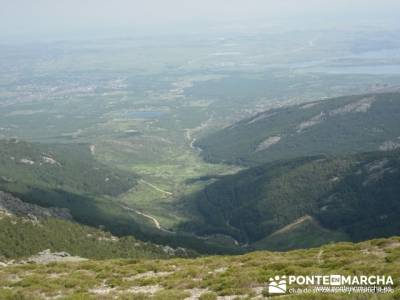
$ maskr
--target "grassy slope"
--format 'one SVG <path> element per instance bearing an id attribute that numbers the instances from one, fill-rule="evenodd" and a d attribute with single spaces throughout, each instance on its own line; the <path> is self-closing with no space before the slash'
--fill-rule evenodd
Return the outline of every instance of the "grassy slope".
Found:
<path id="1" fill-rule="evenodd" d="M 398 218 L 400 207 L 398 199 L 400 175 L 400 151 L 362 154 L 335 158 L 315 157 L 269 163 L 243 171 L 235 175 L 227 176 L 207 186 L 205 190 L 192 195 L 190 200 L 197 205 L 197 210 L 202 217 L 182 225 L 182 229 L 204 235 L 219 233 L 232 236 L 243 243 L 253 243 L 262 239 L 271 243 L 263 243 L 263 247 L 270 249 L 281 249 L 286 243 L 286 248 L 312 246 L 331 240 L 361 240 L 377 237 L 395 235 L 400 232 L 400 225 Z M 281 240 L 264 238 L 307 215 L 313 218 L 312 226 L 295 226 L 290 234 L 299 241 L 295 246 L 293 239 L 289 242 L 291 236 L 286 234 L 281 236 Z M 310 242 L 305 243 L 304 239 Z"/>
<path id="2" fill-rule="evenodd" d="M 241 121 L 220 131 L 200 139 L 196 145 L 203 149 L 202 155 L 207 160 L 213 162 L 225 162 L 252 165 L 275 160 L 322 154 L 343 154 L 377 150 L 386 142 L 391 141 L 398 144 L 400 135 L 400 93 L 388 93 L 373 95 L 350 96 L 288 107 L 272 110 Z M 280 137 L 279 142 L 270 145 L 265 149 L 259 146 L 270 137 Z M 303 124 L 302 130 L 299 125 Z"/>
<path id="3" fill-rule="evenodd" d="M 283 299 L 396 299 L 400 296 L 398 288 L 400 272 L 400 238 L 373 240 L 358 244 L 340 243 L 307 250 L 299 250 L 282 253 L 261 251 L 239 256 L 215 256 L 192 259 L 146 260 L 105 260 L 58 264 L 42 265 L 31 264 L 25 265 L 17 265 L 0 268 L 0 299 L 41 299 L 58 295 L 63 299 L 139 299 L 179 300 L 184 299 L 196 291 L 202 294 L 201 299 L 214 299 L 218 296 L 253 296 L 264 293 L 269 278 L 276 275 L 330 275 L 334 274 L 349 275 L 390 275 L 394 278 L 396 293 L 388 295 L 363 294 L 359 295 L 322 295 L 282 296 Z M 149 295 L 152 288 L 155 294 Z"/>

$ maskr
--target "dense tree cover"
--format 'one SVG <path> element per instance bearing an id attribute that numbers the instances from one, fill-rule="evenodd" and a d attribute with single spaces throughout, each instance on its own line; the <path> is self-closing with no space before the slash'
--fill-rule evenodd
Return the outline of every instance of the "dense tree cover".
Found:
<path id="1" fill-rule="evenodd" d="M 376 237 L 400 234 L 400 222 L 398 218 L 400 211 L 400 151 L 393 152 L 381 152 L 339 157 L 314 157 L 295 159 L 264 164 L 221 179 L 207 186 L 204 190 L 184 200 L 194 202 L 201 217 L 182 225 L 182 229 L 201 235 L 220 233 L 232 236 L 244 243 L 253 243 L 261 240 L 288 225 L 305 216 L 311 216 L 314 225 L 306 230 L 301 238 L 306 240 L 315 233 L 316 238 L 321 236 L 321 232 L 325 232 L 326 237 L 323 242 L 340 239 L 362 240 Z M 290 235 L 281 235 L 289 246 Z M 277 240 L 273 244 L 280 244 Z M 302 242 L 301 246 L 308 246 Z M 265 247 L 272 246 L 267 243 Z M 310 245 L 316 245 L 310 241 Z"/>
<path id="2" fill-rule="evenodd" d="M 116 258 L 163 258 L 174 256 L 176 254 L 164 252 L 162 247 L 149 243 L 145 243 L 137 240 L 132 237 L 117 238 L 108 233 L 104 232 L 100 230 L 67 221 L 52 218 L 46 219 L 36 220 L 11 216 L 7 216 L 0 214 L 0 256 L 7 259 L 25 257 L 33 255 L 45 249 L 50 249 L 53 251 L 66 251 L 72 255 L 95 259 Z M 186 253 L 177 251 L 176 255 L 194 255 L 193 252 Z"/>
<path id="3" fill-rule="evenodd" d="M 13 140 L 0 140 L 0 189 L 10 191 L 23 193 L 32 190 L 33 187 L 44 190 L 62 190 L 70 192 L 78 192 L 82 194 L 101 195 L 117 195 L 127 190 L 136 184 L 136 175 L 111 168 L 100 163 L 92 156 L 89 149 L 89 145 L 83 144 L 47 144 L 31 143 Z"/>
<path id="4" fill-rule="evenodd" d="M 68 208 L 74 219 L 80 223 L 96 227 L 102 226 L 114 234 L 123 235 L 141 234 L 140 227 L 128 212 L 124 211 L 121 207 L 112 202 L 110 197 L 124 192 L 136 185 L 136 175 L 104 165 L 94 159 L 87 144 L 49 144 L 31 143 L 14 140 L 0 140 L 0 190 L 11 193 L 24 201 L 46 207 L 55 207 Z"/>

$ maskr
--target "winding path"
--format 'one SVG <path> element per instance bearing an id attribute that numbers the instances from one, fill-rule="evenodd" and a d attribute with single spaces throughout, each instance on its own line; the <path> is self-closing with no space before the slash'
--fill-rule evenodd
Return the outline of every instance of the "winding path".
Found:
<path id="1" fill-rule="evenodd" d="M 212 123 L 213 118 L 213 114 L 210 118 L 198 126 L 194 128 L 186 129 L 185 132 L 185 136 L 189 143 L 190 148 L 198 152 L 201 152 L 202 150 L 201 148 L 194 146 L 195 143 L 197 139 L 194 137 L 193 136 L 195 133 L 200 132 L 208 126 L 211 121 Z"/>
<path id="2" fill-rule="evenodd" d="M 159 230 L 170 233 L 174 233 L 175 232 L 166 229 L 162 227 L 160 223 L 156 218 L 152 216 L 139 211 L 125 205 L 120 205 L 120 207 L 124 209 L 134 213 L 142 216 L 148 219 L 154 223 L 155 227 Z"/>
<path id="3" fill-rule="evenodd" d="M 141 183 L 145 184 L 154 189 L 162 193 L 169 195 L 173 195 L 173 193 L 166 191 L 148 182 L 143 179 L 141 179 L 140 178 L 139 183 Z"/>

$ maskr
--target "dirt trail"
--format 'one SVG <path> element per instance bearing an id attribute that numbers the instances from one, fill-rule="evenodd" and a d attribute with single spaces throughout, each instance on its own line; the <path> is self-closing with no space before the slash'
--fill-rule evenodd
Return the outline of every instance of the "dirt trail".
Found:
<path id="1" fill-rule="evenodd" d="M 160 230 L 166 232 L 173 233 L 175 232 L 166 229 L 162 227 L 160 223 L 156 218 L 152 216 L 139 211 L 125 205 L 120 205 L 120 207 L 124 209 L 135 213 L 136 214 L 140 215 L 148 219 L 153 222 L 156 228 Z"/>
<path id="2" fill-rule="evenodd" d="M 141 180 L 140 178 L 139 183 L 142 183 L 149 186 L 150 187 L 162 193 L 169 195 L 173 195 L 173 193 L 166 191 L 146 181 L 142 179 Z"/>
<path id="3" fill-rule="evenodd" d="M 323 262 L 322 256 L 324 251 L 321 249 L 318 254 L 317 257 L 318 264 L 322 264 Z"/>
<path id="4" fill-rule="evenodd" d="M 296 220 L 292 223 L 276 231 L 269 236 L 274 236 L 278 234 L 282 234 L 288 232 L 304 222 L 308 221 L 313 222 L 314 220 L 311 216 L 307 215 L 304 216 Z"/>
<path id="5" fill-rule="evenodd" d="M 130 211 L 145 217 L 146 218 L 150 219 L 154 224 L 157 229 L 162 230 L 162 228 L 158 220 L 154 217 L 147 214 L 143 213 L 139 211 L 124 205 L 121 205 L 121 209 L 122 208 L 126 210 Z"/>

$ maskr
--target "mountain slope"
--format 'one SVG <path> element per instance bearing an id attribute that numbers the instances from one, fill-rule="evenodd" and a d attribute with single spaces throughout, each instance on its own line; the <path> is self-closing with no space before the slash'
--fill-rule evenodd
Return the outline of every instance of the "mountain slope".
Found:
<path id="1" fill-rule="evenodd" d="M 72 217 L 68 209 L 64 208 L 52 207 L 46 208 L 42 207 L 32 204 L 24 202 L 10 194 L 0 191 L 0 210 L 7 214 L 12 214 L 20 217 L 24 217 L 28 216 L 32 218 L 45 218 L 50 217 L 67 220 L 72 220 Z"/>
<path id="2" fill-rule="evenodd" d="M 358 241 L 372 238 L 400 234 L 400 222 L 398 218 L 400 211 L 400 150 L 390 152 L 377 152 L 339 157 L 309 157 L 269 163 L 243 171 L 237 174 L 224 177 L 209 185 L 202 191 L 194 194 L 182 202 L 193 203 L 199 218 L 182 225 L 181 229 L 201 235 L 220 234 L 229 235 L 244 244 L 255 244 L 256 248 L 273 249 L 285 249 L 314 246 L 331 241 L 344 240 Z M 302 218 L 308 222 L 297 222 Z M 282 235 L 282 229 L 286 227 L 286 232 Z"/>
<path id="3" fill-rule="evenodd" d="M 243 120 L 229 127 L 208 136 L 203 137 L 194 145 L 203 149 L 202 156 L 207 160 L 213 162 L 227 162 L 235 164 L 254 165 L 265 162 L 283 159 L 324 154 L 345 154 L 381 150 L 392 150 L 400 147 L 400 93 L 385 93 L 356 96 L 350 96 L 332 99 L 283 108 L 275 109 L 261 113 L 249 119 Z"/>
<path id="4" fill-rule="evenodd" d="M 71 254 L 88 258 L 100 259 L 109 258 L 164 258 L 177 256 L 181 255 L 185 256 L 194 254 L 182 249 L 176 251 L 171 248 L 167 249 L 161 246 L 142 242 L 130 237 L 119 238 L 101 230 L 71 222 L 67 217 L 68 213 L 59 209 L 51 208 L 47 209 L 31 204 L 26 203 L 8 194 L 0 192 L 0 258 L 13 259 L 30 256 L 35 254 L 45 249 L 49 249 L 53 251 L 66 251 Z"/>
<path id="5" fill-rule="evenodd" d="M 6 216 L 2 215 L 0 218 L 0 257 L 13 258 L 24 257 L 33 255 L 43 250 L 48 249 L 55 251 L 65 251 L 71 254 L 84 257 L 100 259 L 109 258 L 163 258 L 173 256 L 170 252 L 164 251 L 162 246 L 157 247 L 156 245 L 139 241 L 131 237 L 125 237 L 119 238 L 107 233 L 94 228 L 63 220 L 53 218 L 49 218 L 38 221 L 30 219 L 13 216 Z M 182 250 L 180 254 L 186 254 Z"/>
<path id="6" fill-rule="evenodd" d="M 0 140 L 0 191 L 7 192 L 27 203 L 35 204 L 56 211 L 64 211 L 75 221 L 81 224 L 104 229 L 117 236 L 133 236 L 138 239 L 175 247 L 193 248 L 200 252 L 211 253 L 235 253 L 244 252 L 240 249 L 233 249 L 200 239 L 187 234 L 180 235 L 160 230 L 153 226 L 142 216 L 126 208 L 115 197 L 135 186 L 137 179 L 135 174 L 111 168 L 100 163 L 92 157 L 89 146 L 84 144 L 42 144 L 11 140 Z"/>
<path id="7" fill-rule="evenodd" d="M 256 249 L 264 249 L 283 250 L 301 248 L 309 248 L 318 246 L 336 241 L 346 241 L 350 239 L 345 233 L 332 230 L 322 227 L 320 223 L 314 218 L 308 215 L 306 215 L 285 226 L 262 239 L 252 244 L 251 246 Z"/>
<path id="8" fill-rule="evenodd" d="M 10 193 L 24 201 L 46 207 L 55 207 L 68 209 L 74 220 L 84 224 L 97 227 L 101 226 L 117 235 L 130 234 L 141 234 L 139 226 L 129 213 L 111 201 L 111 196 L 115 196 L 128 190 L 136 184 L 136 175 L 108 167 L 100 163 L 93 158 L 88 145 L 74 144 L 47 144 L 31 143 L 14 140 L 0 140 L 0 190 Z"/>
<path id="9" fill-rule="evenodd" d="M 7 190 L 23 193 L 33 189 L 33 187 L 44 190 L 61 190 L 74 192 L 78 191 L 83 194 L 102 195 L 107 195 L 114 196 L 126 191 L 136 183 L 136 175 L 113 169 L 100 163 L 93 158 L 88 145 L 80 144 L 47 144 L 31 143 L 13 140 L 0 140 L 0 189 Z"/>
<path id="10" fill-rule="evenodd" d="M 155 300 L 214 299 L 264 299 L 263 295 L 267 296 L 267 285 L 270 278 L 279 275 L 355 275 L 391 275 L 394 281 L 393 293 L 381 294 L 369 293 L 365 294 L 349 293 L 322 294 L 313 292 L 301 295 L 278 295 L 280 299 L 397 299 L 400 295 L 399 289 L 400 263 L 400 238 L 395 237 L 388 239 L 374 240 L 357 244 L 343 243 L 328 245 L 318 248 L 281 253 L 261 251 L 239 256 L 211 256 L 192 259 L 144 260 L 92 260 L 75 263 L 54 263 L 45 265 L 32 263 L 8 265 L 0 268 L 0 299 L 47 299 L 55 297 L 65 299 L 150 299 Z M 288 288 L 297 288 L 292 283 Z"/>

